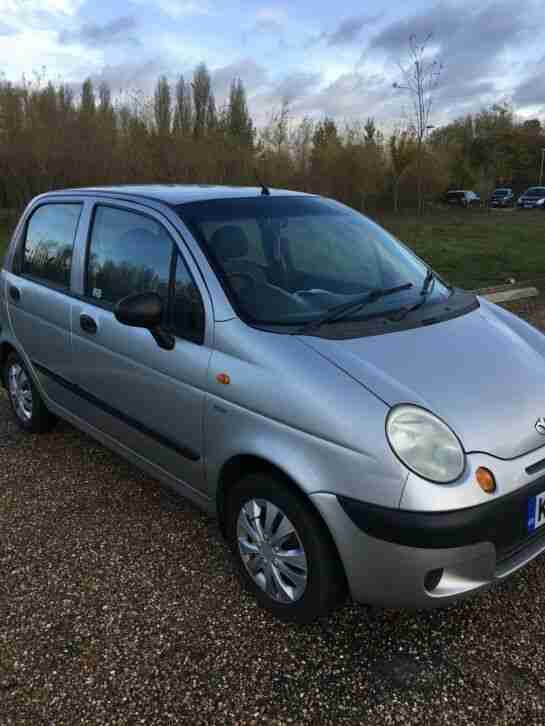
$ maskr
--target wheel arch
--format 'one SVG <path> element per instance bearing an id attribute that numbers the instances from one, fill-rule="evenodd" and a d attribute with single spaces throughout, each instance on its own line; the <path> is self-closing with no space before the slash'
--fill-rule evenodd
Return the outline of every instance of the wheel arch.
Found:
<path id="1" fill-rule="evenodd" d="M 216 492 L 216 509 L 218 522 L 221 531 L 225 536 L 225 506 L 230 489 L 239 481 L 247 475 L 259 473 L 270 473 L 280 477 L 291 490 L 306 504 L 310 507 L 321 523 L 329 539 L 337 558 L 346 583 L 346 571 L 335 540 L 322 514 L 300 484 L 288 473 L 279 466 L 263 457 L 251 454 L 240 454 L 232 457 L 223 464 L 219 474 Z"/>

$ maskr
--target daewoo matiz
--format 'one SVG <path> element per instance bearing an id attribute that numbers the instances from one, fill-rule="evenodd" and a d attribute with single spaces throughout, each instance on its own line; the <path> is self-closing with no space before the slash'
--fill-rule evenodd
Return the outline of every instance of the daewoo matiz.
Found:
<path id="1" fill-rule="evenodd" d="M 403 245 L 370 220 L 339 203 L 312 195 L 256 188 L 143 186 L 65 190 L 40 196 L 27 207 L 15 231 L 0 278 L 0 347 L 3 378 L 15 416 L 27 432 L 47 432 L 57 416 L 67 420 L 218 517 L 243 579 L 260 603 L 279 617 L 304 623 L 329 612 L 348 591 L 356 601 L 394 607 L 423 608 L 445 604 L 493 584 L 535 558 L 545 546 L 545 337 L 525 322 L 471 293 L 451 287 Z"/>

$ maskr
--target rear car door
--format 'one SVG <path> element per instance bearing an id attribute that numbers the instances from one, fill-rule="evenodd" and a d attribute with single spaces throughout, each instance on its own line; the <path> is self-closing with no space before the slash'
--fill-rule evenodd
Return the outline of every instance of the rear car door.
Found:
<path id="1" fill-rule="evenodd" d="M 81 298 L 72 307 L 72 348 L 77 367 L 76 377 L 82 418 L 130 448 L 135 453 L 195 488 L 204 489 L 203 442 L 202 425 L 206 375 L 210 357 L 211 307 L 200 273 L 184 250 L 184 246 L 175 229 L 156 212 L 133 204 L 97 202 L 93 211 L 86 254 L 81 266 Z M 149 331 L 125 326 L 117 321 L 113 312 L 115 304 L 128 294 L 155 290 L 163 299 L 165 313 L 163 327 L 175 335 L 174 350 L 166 350 L 159 347 Z"/>
<path id="2" fill-rule="evenodd" d="M 61 405 L 70 403 L 63 398 L 63 391 L 54 385 L 54 376 L 72 381 L 74 374 L 70 340 L 72 257 L 84 206 L 82 200 L 74 199 L 43 201 L 31 210 L 23 226 L 11 269 L 5 273 L 9 318 L 16 340 L 37 374 L 47 395 Z"/>

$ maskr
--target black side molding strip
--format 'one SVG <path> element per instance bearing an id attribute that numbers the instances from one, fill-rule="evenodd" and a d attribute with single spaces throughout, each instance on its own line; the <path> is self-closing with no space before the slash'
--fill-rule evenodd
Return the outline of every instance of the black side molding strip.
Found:
<path id="1" fill-rule="evenodd" d="M 48 377 L 74 394 L 85 400 L 118 420 L 153 439 L 163 446 L 171 449 L 185 458 L 195 462 L 200 460 L 200 454 L 196 451 L 188 447 L 178 444 L 162 434 L 155 431 L 149 428 L 140 422 L 130 417 L 91 394 L 79 386 L 70 382 L 42 365 L 32 361 L 32 364 L 37 371 Z"/>
<path id="2" fill-rule="evenodd" d="M 460 547 L 489 541 L 495 545 L 498 557 L 515 546 L 526 541 L 534 536 L 545 535 L 545 527 L 534 531 L 528 531 L 529 499 L 545 491 L 545 476 L 541 478 L 514 492 L 482 504 L 464 509 L 441 512 L 420 512 L 388 508 L 341 496 L 337 497 L 342 508 L 355 525 L 370 536 L 388 542 L 418 548 L 441 548 Z"/>

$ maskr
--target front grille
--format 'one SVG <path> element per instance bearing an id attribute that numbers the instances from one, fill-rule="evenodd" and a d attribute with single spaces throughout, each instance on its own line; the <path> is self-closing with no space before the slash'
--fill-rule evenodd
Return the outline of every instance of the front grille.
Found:
<path id="1" fill-rule="evenodd" d="M 545 469 L 545 459 L 543 459 L 529 466 L 525 469 L 525 471 L 528 475 L 532 475 L 537 472 L 542 470 Z"/>

